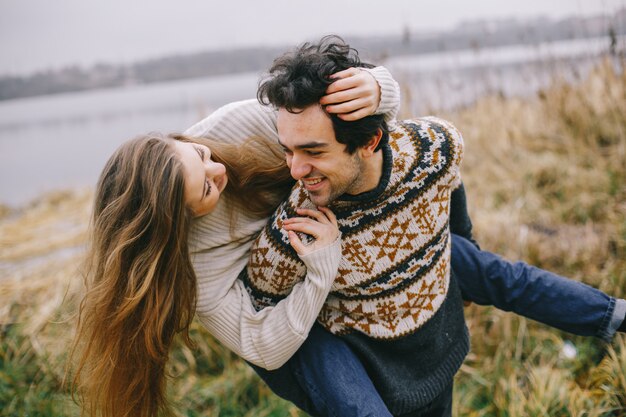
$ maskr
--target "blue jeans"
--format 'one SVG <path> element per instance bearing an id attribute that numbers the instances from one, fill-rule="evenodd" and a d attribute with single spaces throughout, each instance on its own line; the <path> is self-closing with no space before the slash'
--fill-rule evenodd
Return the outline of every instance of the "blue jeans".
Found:
<path id="1" fill-rule="evenodd" d="M 584 336 L 593 335 L 609 341 L 624 317 L 626 302 L 612 298 L 598 290 L 579 282 L 567 279 L 521 262 L 512 263 L 491 253 L 479 250 L 472 242 L 452 234 L 452 266 L 465 299 L 484 305 L 493 305 L 505 311 L 511 311 L 565 331 Z M 341 339 L 329 333 L 316 324 L 300 349 L 283 367 L 273 372 L 254 367 L 259 375 L 276 394 L 292 402 L 313 416 L 391 416 L 360 361 Z M 418 410 L 409 416 L 446 416 L 450 414 L 451 386 L 449 396 L 443 393 L 437 404 L 429 406 L 430 411 Z"/>
<path id="2" fill-rule="evenodd" d="M 341 417 L 345 416 L 392 417 L 390 413 L 366 372 L 361 362 L 346 343 L 338 337 L 333 335 L 316 323 L 313 327 L 307 339 L 298 351 L 287 363 L 277 370 L 270 371 L 251 365 L 264 382 L 279 396 L 291 402 L 312 416 L 326 416 Z M 443 393 L 424 409 L 401 415 L 400 417 L 447 417 L 451 415 L 453 383 Z"/>
<path id="3" fill-rule="evenodd" d="M 311 330 L 307 339 L 293 357 L 279 369 L 270 371 L 251 365 L 256 372 L 277 395 L 291 402 L 312 416 L 369 416 L 373 417 L 384 416 L 391 416 L 360 361 L 346 343 L 326 330 L 316 323 Z"/>

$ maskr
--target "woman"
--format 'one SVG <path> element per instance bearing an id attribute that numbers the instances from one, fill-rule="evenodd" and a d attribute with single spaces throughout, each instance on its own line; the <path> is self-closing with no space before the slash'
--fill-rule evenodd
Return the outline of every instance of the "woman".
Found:
<path id="1" fill-rule="evenodd" d="M 300 212 L 308 219 L 293 219 L 285 224 L 293 246 L 309 269 L 308 277 L 285 302 L 256 314 L 237 276 L 245 264 L 251 240 L 293 184 L 278 144 L 261 139 L 244 144 L 236 142 L 227 144 L 182 136 L 150 135 L 130 141 L 118 149 L 105 166 L 97 186 L 86 275 L 88 290 L 81 304 L 79 323 L 73 353 L 78 359 L 74 384 L 85 397 L 84 408 L 88 415 L 119 416 L 153 416 L 165 408 L 164 370 L 174 335 L 180 331 L 186 343 L 190 343 L 188 329 L 195 312 L 213 322 L 222 317 L 237 317 L 236 323 L 225 319 L 213 329 L 222 342 L 246 359 L 267 368 L 277 368 L 288 359 L 305 339 L 327 295 L 337 270 L 328 251 L 340 252 L 337 224 L 330 210 Z M 334 103 L 338 96 L 342 104 L 327 109 L 347 114 L 346 119 L 372 113 L 379 104 L 379 84 L 366 71 L 336 73 L 337 81 L 330 86 L 326 104 Z M 213 263 L 216 281 L 196 283 L 188 242 L 193 219 L 202 216 L 208 224 L 215 223 L 217 244 L 222 250 Z M 265 342 L 263 332 L 272 335 L 272 342 L 280 344 L 282 333 L 292 353 L 276 357 L 257 352 L 256 346 Z M 316 238 L 313 244 L 303 245 L 296 232 L 306 233 Z M 383 68 L 370 72 L 384 78 L 381 87 L 391 79 Z M 207 291 L 212 294 L 209 303 L 205 301 Z M 219 326 L 227 328 L 221 335 Z"/>
<path id="2" fill-rule="evenodd" d="M 178 331 L 189 344 L 188 329 L 195 312 L 202 323 L 225 345 L 248 361 L 267 369 L 279 368 L 295 353 L 306 338 L 331 287 L 337 268 L 328 253 L 341 250 L 337 227 L 333 214 L 323 209 L 319 212 L 303 211 L 300 218 L 285 222 L 285 228 L 292 231 L 290 241 L 308 268 L 307 279 L 295 287 L 291 295 L 274 307 L 255 312 L 238 276 L 245 266 L 252 241 L 264 225 L 267 217 L 293 184 L 286 169 L 280 148 L 276 146 L 275 113 L 250 101 L 226 106 L 188 131 L 189 136 L 197 137 L 209 134 L 215 142 L 181 136 L 165 137 L 154 135 L 128 142 L 113 155 L 102 173 L 96 194 L 88 268 L 88 291 L 82 303 L 74 354 L 79 358 L 75 382 L 86 400 L 83 404 L 87 414 L 107 416 L 153 416 L 165 408 L 164 371 L 173 337 Z M 341 103 L 326 108 L 330 112 L 346 113 L 345 119 L 361 117 L 378 109 L 393 118 L 398 98 L 394 82 L 384 69 L 376 68 L 369 72 L 350 70 L 338 74 L 322 104 Z M 303 245 L 295 231 L 315 237 L 313 245 Z M 270 139 L 248 142 L 242 147 L 243 139 L 252 137 Z M 378 82 L 372 84 L 372 73 Z"/>

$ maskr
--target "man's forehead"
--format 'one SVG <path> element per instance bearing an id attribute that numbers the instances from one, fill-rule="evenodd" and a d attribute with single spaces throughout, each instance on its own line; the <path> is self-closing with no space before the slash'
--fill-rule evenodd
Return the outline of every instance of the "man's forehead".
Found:
<path id="1" fill-rule="evenodd" d="M 283 108 L 279 109 L 278 114 L 277 125 L 280 141 L 284 146 L 297 145 L 310 142 L 329 143 L 336 142 L 332 122 L 320 105 L 310 106 L 297 113 L 290 112 Z"/>
<path id="2" fill-rule="evenodd" d="M 289 109 L 282 107 L 278 108 L 278 117 L 283 119 L 298 118 L 305 118 L 310 119 L 325 118 L 330 120 L 328 115 L 320 104 L 315 104 L 300 108 L 293 108 Z"/>

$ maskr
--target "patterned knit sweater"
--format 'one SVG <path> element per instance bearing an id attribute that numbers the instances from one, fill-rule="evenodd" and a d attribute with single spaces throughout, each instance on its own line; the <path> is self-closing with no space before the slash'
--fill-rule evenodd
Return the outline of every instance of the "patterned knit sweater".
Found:
<path id="1" fill-rule="evenodd" d="M 434 117 L 399 123 L 391 133 L 389 143 L 383 147 L 383 174 L 377 189 L 355 196 L 345 195 L 331 205 L 338 219 L 342 236 L 342 258 L 332 290 L 317 320 L 330 331 L 347 339 L 363 361 L 379 391 L 393 413 L 405 413 L 428 404 L 452 382 L 452 378 L 468 351 L 468 339 L 463 317 L 462 304 L 456 283 L 451 275 L 449 217 L 451 192 L 461 184 L 459 172 L 463 143 L 459 132 L 446 121 Z M 257 309 L 276 304 L 306 275 L 306 268 L 289 245 L 287 236 L 281 226 L 284 219 L 294 216 L 296 207 L 312 207 L 306 190 L 298 183 L 287 201 L 276 211 L 254 245 L 248 267 L 242 277 Z"/>

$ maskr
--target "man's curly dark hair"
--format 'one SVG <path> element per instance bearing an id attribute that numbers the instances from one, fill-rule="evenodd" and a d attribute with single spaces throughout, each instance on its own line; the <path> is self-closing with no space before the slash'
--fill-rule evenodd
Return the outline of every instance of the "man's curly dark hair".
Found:
<path id="1" fill-rule="evenodd" d="M 361 62 L 356 49 L 350 47 L 341 37 L 330 35 L 322 38 L 318 44 L 305 43 L 295 49 L 275 59 L 267 75 L 260 83 L 257 93 L 257 98 L 263 105 L 272 105 L 277 108 L 283 108 L 292 113 L 298 113 L 307 107 L 318 104 L 320 99 L 324 96 L 327 88 L 334 80 L 329 77 L 335 73 L 352 67 L 359 68 L 372 68 L 373 65 Z M 338 142 L 346 145 L 346 151 L 351 154 L 368 143 L 371 138 L 378 133 L 378 129 L 382 129 L 383 135 L 377 150 L 388 140 L 388 132 L 387 125 L 382 115 L 371 115 L 355 121 L 344 121 L 335 115 L 327 113 L 332 121 L 335 135 Z"/>

